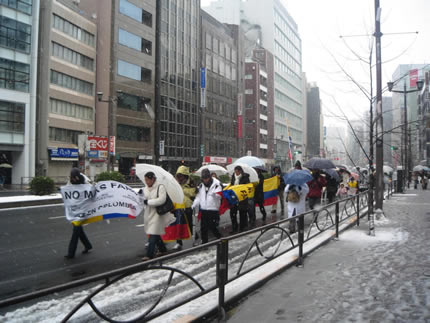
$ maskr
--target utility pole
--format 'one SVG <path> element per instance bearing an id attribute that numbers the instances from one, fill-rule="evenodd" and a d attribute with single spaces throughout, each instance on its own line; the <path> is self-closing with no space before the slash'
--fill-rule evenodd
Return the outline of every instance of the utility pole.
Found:
<path id="1" fill-rule="evenodd" d="M 376 180 L 375 209 L 383 209 L 383 195 L 384 191 L 383 174 L 383 127 L 382 104 L 382 88 L 381 57 L 381 39 L 382 35 L 380 26 L 381 18 L 380 0 L 375 0 L 375 29 L 376 59 L 376 123 Z"/>

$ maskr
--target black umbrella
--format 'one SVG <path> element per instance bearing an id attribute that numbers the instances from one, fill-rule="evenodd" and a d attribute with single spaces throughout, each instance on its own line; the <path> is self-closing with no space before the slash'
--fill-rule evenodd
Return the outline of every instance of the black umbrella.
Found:
<path id="1" fill-rule="evenodd" d="M 336 170 L 334 169 L 325 169 L 324 172 L 333 178 L 337 181 L 340 182 L 340 177 Z"/>
<path id="2" fill-rule="evenodd" d="M 335 166 L 333 162 L 329 160 L 324 158 L 320 158 L 314 157 L 307 161 L 304 165 L 304 167 L 311 169 L 328 169 L 335 168 Z"/>

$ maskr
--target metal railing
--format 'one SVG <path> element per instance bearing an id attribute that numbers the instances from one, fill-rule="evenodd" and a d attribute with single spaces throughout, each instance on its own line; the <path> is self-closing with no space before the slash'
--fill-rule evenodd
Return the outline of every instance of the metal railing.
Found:
<path id="1" fill-rule="evenodd" d="M 367 191 L 366 191 L 293 217 L 285 219 L 195 247 L 116 270 L 50 288 L 0 301 L 0 308 L 35 300 L 48 295 L 58 295 L 63 292 L 69 293 L 75 289 L 85 287 L 89 294 L 76 302 L 76 304 L 61 321 L 65 322 L 72 318 L 86 303 L 98 317 L 109 322 L 136 322 L 151 320 L 195 299 L 218 289 L 218 314 L 221 319 L 225 314 L 225 286 L 274 259 L 297 249 L 296 265 L 302 265 L 304 260 L 304 247 L 306 243 L 329 230 L 334 230 L 335 236 L 339 237 L 339 230 L 344 229 L 354 224 L 354 219 L 359 226 L 359 220 L 367 211 Z M 127 294 L 127 300 L 118 301 L 114 304 L 109 303 L 109 290 L 113 286 L 133 295 Z M 133 318 L 120 319 L 125 316 L 125 307 L 129 305 L 131 297 L 139 311 Z M 146 275 L 150 278 L 141 286 L 130 286 L 128 278 L 137 277 L 139 281 L 145 281 Z M 296 222 L 298 227 L 297 233 L 290 233 L 290 221 Z M 95 315 L 87 312 L 81 320 L 93 320 Z M 348 220 L 342 228 L 339 225 Z M 201 257 L 207 257 L 204 262 Z"/>

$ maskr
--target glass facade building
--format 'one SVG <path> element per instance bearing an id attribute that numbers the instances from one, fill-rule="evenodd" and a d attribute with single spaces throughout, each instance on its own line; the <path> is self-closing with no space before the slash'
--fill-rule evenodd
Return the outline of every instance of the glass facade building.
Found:
<path id="1" fill-rule="evenodd" d="M 39 0 L 0 0 L 0 163 L 10 164 L 12 168 L 0 168 L 0 184 L 21 184 L 33 176 L 35 172 L 35 152 L 36 102 L 36 93 L 39 15 Z"/>
<path id="2" fill-rule="evenodd" d="M 199 22 L 200 0 L 159 0 L 157 11 L 157 36 L 158 48 L 156 61 L 158 61 L 156 96 L 158 111 L 159 128 L 157 130 L 156 147 L 164 144 L 164 151 L 160 149 L 158 158 L 167 167 L 176 170 L 176 166 L 182 161 L 196 163 L 199 156 L 198 146 L 199 142 L 199 93 L 200 89 L 199 78 L 200 65 L 199 60 Z"/>

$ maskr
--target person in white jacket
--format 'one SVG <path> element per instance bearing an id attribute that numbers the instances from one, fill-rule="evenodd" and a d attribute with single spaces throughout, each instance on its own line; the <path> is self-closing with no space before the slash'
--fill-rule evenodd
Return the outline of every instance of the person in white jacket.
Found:
<path id="1" fill-rule="evenodd" d="M 201 175 L 202 183 L 198 187 L 198 192 L 192 206 L 193 210 L 199 206 L 201 214 L 201 236 L 203 244 L 208 242 L 208 231 L 210 230 L 217 239 L 221 238 L 221 234 L 217 229 L 220 219 L 219 210 L 221 203 L 221 195 L 219 194 L 222 190 L 221 183 L 217 179 L 212 177 L 208 169 L 203 169 Z"/>
<path id="2" fill-rule="evenodd" d="M 288 218 L 298 215 L 305 212 L 306 206 L 305 208 L 306 197 L 309 191 L 309 186 L 305 183 L 300 186 L 296 185 L 292 185 L 288 184 L 285 188 L 285 196 L 287 196 L 288 202 L 287 204 L 288 208 Z M 298 196 L 298 200 L 294 201 L 289 199 L 288 198 L 290 191 L 292 192 L 295 191 Z M 290 223 L 290 233 L 294 233 L 296 230 L 296 221 L 292 220 Z"/>
<path id="3" fill-rule="evenodd" d="M 145 231 L 149 236 L 148 243 L 147 256 L 143 258 L 144 261 L 155 257 L 156 246 L 161 254 L 168 252 L 167 249 L 160 236 L 165 234 L 165 227 L 174 220 L 173 214 L 169 213 L 170 214 L 159 215 L 157 212 L 156 207 L 165 203 L 167 194 L 165 186 L 156 182 L 157 178 L 153 172 L 147 172 L 144 177 L 146 185 L 143 190 L 145 207 L 144 218 L 144 225 Z"/>

